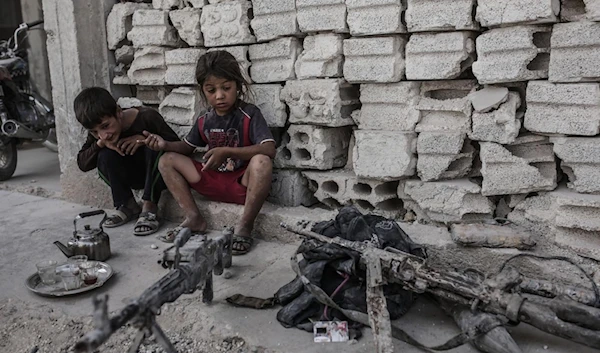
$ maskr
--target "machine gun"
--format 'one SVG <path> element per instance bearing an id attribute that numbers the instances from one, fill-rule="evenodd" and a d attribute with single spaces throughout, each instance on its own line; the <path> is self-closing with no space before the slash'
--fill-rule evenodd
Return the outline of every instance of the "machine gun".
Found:
<path id="1" fill-rule="evenodd" d="M 360 254 L 360 266 L 366 270 L 367 296 L 367 314 L 341 308 L 321 289 L 303 276 L 299 268 L 296 254 L 292 259 L 292 267 L 309 291 L 322 303 L 341 311 L 347 318 L 371 327 L 378 353 L 393 353 L 392 336 L 427 350 L 445 350 L 455 347 L 504 324 L 524 322 L 548 333 L 594 348 L 600 348 L 600 291 L 588 274 L 584 272 L 591 284 L 592 290 L 579 287 L 563 286 L 524 277 L 515 269 L 504 264 L 497 275 L 488 278 L 452 271 L 442 271 L 430 268 L 425 259 L 392 248 L 380 249 L 366 242 L 354 242 L 337 237 L 330 238 L 305 229 L 306 223 L 295 225 L 281 225 L 287 230 L 302 236 L 311 245 L 333 244 Z M 472 312 L 491 313 L 495 322 L 488 321 L 458 336 L 444 345 L 435 347 L 427 347 L 417 342 L 391 323 L 382 286 L 389 283 L 396 283 L 415 293 L 430 293 L 441 302 L 469 306 Z M 529 253 L 516 256 L 532 256 L 538 259 L 546 259 Z M 565 258 L 547 258 L 570 261 Z"/>
<path id="2" fill-rule="evenodd" d="M 177 353 L 174 347 L 157 323 L 155 317 L 159 312 L 162 305 L 173 302 L 183 294 L 190 294 L 199 289 L 203 290 L 203 303 L 210 303 L 213 298 L 213 273 L 220 276 L 224 269 L 232 266 L 232 250 L 233 228 L 226 228 L 221 236 L 213 239 L 208 239 L 204 236 L 191 242 L 195 243 L 194 250 L 186 251 L 183 259 L 180 250 L 192 236 L 192 231 L 184 227 L 178 234 L 174 242 L 174 247 L 165 252 L 165 258 L 169 258 L 168 264 L 174 266 L 171 271 L 146 290 L 133 302 L 129 304 L 112 318 L 108 318 L 107 295 L 102 298 L 94 298 L 94 313 L 93 317 L 94 329 L 79 340 L 74 347 L 75 352 L 93 352 L 105 342 L 111 335 L 131 320 L 139 331 L 128 353 L 138 352 L 139 347 L 144 340 L 152 334 L 167 353 Z M 173 256 L 166 255 L 173 252 Z M 188 261 L 182 264 L 182 260 Z"/>

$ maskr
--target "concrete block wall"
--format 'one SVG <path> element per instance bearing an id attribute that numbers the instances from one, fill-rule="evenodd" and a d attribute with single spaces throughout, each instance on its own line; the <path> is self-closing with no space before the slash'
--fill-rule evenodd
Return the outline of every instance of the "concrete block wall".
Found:
<path id="1" fill-rule="evenodd" d="M 156 107 L 182 136 L 203 108 L 193 74 L 196 59 L 204 51 L 227 50 L 233 54 L 250 80 L 254 98 L 278 140 L 271 202 L 286 206 L 313 205 L 316 201 L 333 209 L 346 204 L 394 218 L 446 224 L 507 217 L 519 223 L 549 230 L 545 235 L 562 244 L 575 244 L 578 236 L 600 246 L 600 226 L 589 225 L 583 215 L 597 208 L 593 202 L 575 207 L 572 200 L 587 200 L 600 193 L 600 94 L 600 7 L 596 0 L 372 0 L 193 0 L 156 0 L 150 5 L 128 3 L 115 5 L 107 20 L 107 48 L 116 52 L 118 66 L 114 82 L 131 86 L 142 103 Z M 581 215 L 568 218 L 556 215 L 564 208 Z"/>

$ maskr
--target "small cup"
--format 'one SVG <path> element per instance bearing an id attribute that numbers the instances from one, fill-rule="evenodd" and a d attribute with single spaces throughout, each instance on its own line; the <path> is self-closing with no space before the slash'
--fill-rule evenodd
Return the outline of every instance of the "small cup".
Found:
<path id="1" fill-rule="evenodd" d="M 72 256 L 67 259 L 67 263 L 72 264 L 74 264 L 78 266 L 82 263 L 87 261 L 88 259 L 89 258 L 85 255 L 74 255 L 76 256 Z"/>
<path id="2" fill-rule="evenodd" d="M 79 264 L 79 268 L 81 271 L 81 278 L 86 285 L 91 285 L 96 283 L 98 278 L 98 263 L 95 261 L 87 261 Z"/>
<path id="3" fill-rule="evenodd" d="M 80 270 L 78 266 L 74 264 L 68 264 L 61 266 L 59 273 L 65 288 L 65 290 L 72 290 L 80 288 L 81 286 Z"/>
<path id="4" fill-rule="evenodd" d="M 53 284 L 57 282 L 55 273 L 57 265 L 57 261 L 51 260 L 47 260 L 37 263 L 36 265 L 38 272 L 38 274 L 43 284 L 49 285 Z"/>

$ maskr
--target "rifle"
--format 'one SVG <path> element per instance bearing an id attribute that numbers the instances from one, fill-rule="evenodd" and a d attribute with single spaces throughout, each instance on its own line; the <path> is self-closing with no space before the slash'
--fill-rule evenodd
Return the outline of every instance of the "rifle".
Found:
<path id="1" fill-rule="evenodd" d="M 417 293 L 430 293 L 442 301 L 469 306 L 473 312 L 480 311 L 495 315 L 499 321 L 495 323 L 486 322 L 487 327 L 478 327 L 463 334 L 472 338 L 509 322 L 515 323 L 524 322 L 548 333 L 594 348 L 600 348 L 600 292 L 591 277 L 569 259 L 560 257 L 546 258 L 531 254 L 520 254 L 515 257 L 530 256 L 540 259 L 555 259 L 568 261 L 578 267 L 591 282 L 593 291 L 582 288 L 570 287 L 565 288 L 542 281 L 538 282 L 523 276 L 514 268 L 503 265 L 498 274 L 487 279 L 459 272 L 438 270 L 430 268 L 425 259 L 392 248 L 380 249 L 366 242 L 353 242 L 338 237 L 330 238 L 305 229 L 307 222 L 299 222 L 298 226 L 281 224 L 282 227 L 303 237 L 315 246 L 322 244 L 333 244 L 354 251 L 360 255 L 360 266 L 367 269 L 367 314 L 340 308 L 318 287 L 301 274 L 297 260 L 297 253 L 292 259 L 292 267 L 309 291 L 320 301 L 339 310 L 350 319 L 371 326 L 378 353 L 393 353 L 392 336 L 424 349 L 445 350 L 450 348 L 451 342 L 437 347 L 425 347 L 391 324 L 382 286 L 389 283 L 396 283 L 402 285 L 404 289 Z M 538 298 L 524 293 L 553 297 L 552 299 Z M 468 342 L 462 338 L 460 344 Z M 524 283 L 524 288 L 520 288 L 520 283 Z M 454 345 L 460 340 L 456 339 Z"/>
<path id="2" fill-rule="evenodd" d="M 139 347 L 144 340 L 152 334 L 167 353 L 176 353 L 175 349 L 154 318 L 160 311 L 162 305 L 173 302 L 183 294 L 190 294 L 199 289 L 203 290 L 203 303 L 210 303 L 213 298 L 213 273 L 220 276 L 224 269 L 232 266 L 232 250 L 233 228 L 226 228 L 221 236 L 213 239 L 208 239 L 204 236 L 200 241 L 194 241 L 195 245 L 191 251 L 187 246 L 186 259 L 187 263 L 181 264 L 182 257 L 180 250 L 192 236 L 192 231 L 184 227 L 178 234 L 174 242 L 174 255 L 169 263 L 173 269 L 141 294 L 138 298 L 124 308 L 115 316 L 108 318 L 108 310 L 107 306 L 108 296 L 93 299 L 94 309 L 93 321 L 94 329 L 79 340 L 74 347 L 75 352 L 93 352 L 99 347 L 115 332 L 129 321 L 133 321 L 135 326 L 139 327 L 139 331 L 128 352 L 133 353 L 138 352 Z"/>

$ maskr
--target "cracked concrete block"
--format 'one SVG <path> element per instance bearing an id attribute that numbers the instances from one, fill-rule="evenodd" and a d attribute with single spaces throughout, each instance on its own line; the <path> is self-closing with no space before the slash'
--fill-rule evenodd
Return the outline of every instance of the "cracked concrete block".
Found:
<path id="1" fill-rule="evenodd" d="M 464 71 L 470 68 L 475 58 L 475 45 L 474 40 L 475 34 L 472 32 L 444 32 L 442 33 L 422 33 L 412 34 L 406 46 L 405 60 L 406 62 L 406 78 L 409 80 L 438 80 L 458 78 Z"/>
<path id="2" fill-rule="evenodd" d="M 403 79 L 405 71 L 404 52 L 406 43 L 405 39 L 399 36 L 390 36 L 388 37 L 376 37 L 354 38 L 344 40 L 343 45 L 343 51 L 345 58 L 343 69 L 344 77 L 348 82 L 357 83 L 382 82 L 397 82 Z"/>
<path id="3" fill-rule="evenodd" d="M 198 8 L 185 8 L 185 9 L 170 11 L 169 16 L 181 39 L 187 43 L 188 45 L 193 47 L 198 46 L 203 46 L 204 42 L 200 25 L 202 10 Z"/>
<path id="4" fill-rule="evenodd" d="M 295 63 L 295 72 L 298 79 L 326 77 L 338 77 L 342 76 L 343 60 L 342 52 L 343 38 L 340 34 L 327 33 L 307 36 L 304 40 L 302 53 L 298 57 Z"/>
<path id="5" fill-rule="evenodd" d="M 471 122 L 471 115 L 473 109 L 468 95 L 476 90 L 477 82 L 473 80 L 458 80 L 454 81 L 443 81 L 421 82 L 420 97 L 417 107 L 421 114 L 420 122 L 417 125 L 416 132 L 431 131 L 461 131 L 466 133 L 470 130 Z"/>
<path id="6" fill-rule="evenodd" d="M 132 46 L 126 45 L 123 46 L 115 50 L 115 59 L 117 63 L 121 63 L 125 65 L 130 65 L 132 62 L 134 58 L 135 50 Z"/>
<path id="7" fill-rule="evenodd" d="M 269 127 L 284 127 L 287 121 L 286 105 L 281 98 L 282 85 L 278 84 L 252 84 L 250 88 L 254 96 L 254 103 L 261 111 Z"/>
<path id="8" fill-rule="evenodd" d="M 600 1 L 596 0 L 583 0 L 585 5 L 586 13 L 586 18 L 591 21 L 600 21 Z"/>
<path id="9" fill-rule="evenodd" d="M 331 31 L 339 33 L 348 33 L 348 28 L 346 20 L 347 12 L 345 0 L 296 0 L 296 8 L 298 25 L 301 31 L 307 33 L 314 32 Z"/>
<path id="10" fill-rule="evenodd" d="M 581 21 L 581 22 L 562 23 L 554 25 L 551 38 L 551 46 L 549 72 L 549 80 L 553 82 L 575 82 L 600 81 L 600 22 Z"/>
<path id="11" fill-rule="evenodd" d="M 506 87 L 490 86 L 486 86 L 486 87 L 470 94 L 469 97 L 473 106 L 474 112 L 485 113 L 498 108 L 501 104 L 506 102 L 508 98 L 509 93 L 509 89 Z"/>
<path id="12" fill-rule="evenodd" d="M 351 36 L 375 35 L 395 33 L 406 33 L 406 28 L 402 21 L 402 16 L 405 6 L 401 0 L 346 0 L 347 14 L 347 21 Z"/>
<path id="13" fill-rule="evenodd" d="M 127 75 L 116 75 L 113 77 L 113 81 L 112 81 L 114 85 L 135 85 Z"/>
<path id="14" fill-rule="evenodd" d="M 171 123 L 167 123 L 167 126 L 168 124 L 182 141 L 187 135 L 188 135 L 191 130 L 193 126 L 183 125 L 179 125 Z"/>
<path id="15" fill-rule="evenodd" d="M 143 106 L 143 102 L 137 98 L 133 97 L 119 97 L 117 101 L 117 105 L 122 109 L 126 109 Z"/>
<path id="16" fill-rule="evenodd" d="M 352 131 L 350 127 L 342 127 L 332 128 L 309 125 L 290 125 L 288 130 L 283 139 L 282 144 L 278 149 L 275 161 L 276 168 L 299 168 L 324 170 L 342 167 L 346 164 L 348 155 L 348 147 Z"/>
<path id="17" fill-rule="evenodd" d="M 547 78 L 550 60 L 550 44 L 551 26 L 518 26 L 514 27 L 500 28 L 489 30 L 478 36 L 476 40 L 477 60 L 472 65 L 473 73 L 481 84 L 523 81 Z"/>
<path id="18" fill-rule="evenodd" d="M 405 15 L 408 32 L 437 31 L 475 30 L 479 29 L 478 23 L 474 20 L 475 14 L 475 0 L 408 0 L 408 4 Z"/>
<path id="19" fill-rule="evenodd" d="M 517 111 L 521 104 L 521 100 L 519 94 L 515 92 L 507 92 L 507 100 L 503 103 L 495 110 L 486 113 L 478 112 L 473 112 L 472 117 L 472 128 L 468 135 L 470 139 L 480 141 L 495 142 L 501 144 L 509 144 L 515 141 L 519 133 L 521 126 L 521 119 L 520 115 Z"/>
<path id="20" fill-rule="evenodd" d="M 288 37 L 277 39 L 268 43 L 252 45 L 249 48 L 249 57 L 252 64 L 250 71 L 250 75 L 253 81 L 257 83 L 284 82 L 284 81 L 296 79 L 294 67 L 296 61 L 302 50 L 302 45 L 297 38 Z"/>
<path id="21" fill-rule="evenodd" d="M 447 224 L 451 223 L 479 221 L 492 218 L 494 211 L 494 204 L 486 197 L 481 194 L 481 187 L 467 179 L 459 179 L 455 180 L 431 182 L 426 182 L 415 180 L 406 180 L 404 187 L 404 193 L 411 198 L 420 209 L 416 213 L 421 212 L 425 213 L 427 217 L 433 221 Z"/>
<path id="22" fill-rule="evenodd" d="M 568 177 L 568 182 L 567 186 L 574 191 L 582 193 L 592 193 L 596 194 L 600 193 L 600 137 L 555 137 L 549 139 L 553 144 L 554 153 L 561 161 L 561 168 Z"/>
<path id="23" fill-rule="evenodd" d="M 477 9 L 476 20 L 480 22 L 483 27 L 487 27 L 502 26 L 518 24 L 532 24 L 551 23 L 558 22 L 558 15 L 560 11 L 560 0 L 477 0 Z"/>
<path id="24" fill-rule="evenodd" d="M 480 156 L 482 163 L 481 171 L 483 178 L 482 193 L 487 196 L 525 193 L 555 189 L 557 184 L 557 175 L 555 158 L 552 145 L 546 137 L 533 135 L 519 136 L 513 143 L 504 146 L 490 142 L 480 142 Z"/>
<path id="25" fill-rule="evenodd" d="M 563 186 L 551 193 L 556 199 L 556 217 L 554 223 L 556 226 L 561 227 L 595 232 L 600 231 L 600 195 L 596 195 L 580 194 L 569 190 Z"/>
<path id="26" fill-rule="evenodd" d="M 154 9 L 166 10 L 167 11 L 175 9 L 179 9 L 184 8 L 185 4 L 183 0 L 152 0 L 152 5 Z"/>
<path id="27" fill-rule="evenodd" d="M 296 80 L 287 82 L 281 93 L 281 97 L 290 108 L 290 112 L 289 123 L 312 124 L 333 127 L 352 125 L 354 124 L 351 114 L 359 105 L 359 94 L 358 87 L 350 85 L 342 79 L 315 79 L 311 80 Z"/>
<path id="28" fill-rule="evenodd" d="M 241 72 L 250 84 L 253 82 L 251 78 L 249 73 L 249 69 L 251 65 L 249 58 L 249 46 L 232 46 L 230 47 L 226 47 L 212 48 L 207 51 L 210 52 L 220 50 L 226 51 L 230 53 L 237 60 L 240 67 Z"/>
<path id="29" fill-rule="evenodd" d="M 203 34 L 205 46 L 210 47 L 234 45 L 255 43 L 256 39 L 250 29 L 250 24 L 249 13 L 252 8 L 251 1 L 241 0 L 239 1 L 232 1 L 215 4 L 207 5 L 202 8 L 201 21 L 201 29 Z"/>
<path id="30" fill-rule="evenodd" d="M 128 76 L 133 84 L 152 86 L 159 86 L 165 84 L 165 75 L 166 71 L 165 56 L 165 52 L 169 49 L 162 47 L 145 47 L 140 49 L 136 50 L 133 61 L 128 72 Z"/>
<path id="31" fill-rule="evenodd" d="M 318 202 L 311 191 L 308 186 L 308 180 L 304 177 L 300 171 L 290 170 L 273 170 L 271 189 L 267 201 L 278 205 L 287 207 L 310 206 Z"/>
<path id="32" fill-rule="evenodd" d="M 296 11 L 296 4 L 295 0 L 252 0 L 254 16 L 250 23 L 258 41 L 266 41 L 285 36 L 292 36 L 300 34 L 300 30 L 298 25 Z"/>
<path id="33" fill-rule="evenodd" d="M 584 83 L 556 84 L 546 81 L 530 81 L 527 88 L 527 109 L 525 113 L 524 126 L 527 130 L 537 133 L 593 136 L 600 133 L 600 83 Z"/>
<path id="34" fill-rule="evenodd" d="M 140 48 L 150 46 L 177 47 L 179 43 L 179 39 L 177 35 L 177 31 L 169 22 L 169 12 L 160 10 L 150 10 L 140 9 L 135 12 L 133 16 L 133 29 L 127 34 L 127 38 L 132 42 L 135 48 Z"/>
<path id="35" fill-rule="evenodd" d="M 108 47 L 110 50 L 114 50 L 118 48 L 119 44 L 127 39 L 127 34 L 132 30 L 132 18 L 135 11 L 139 9 L 149 9 L 151 4 L 135 3 L 128 2 L 126 3 L 118 3 L 113 6 L 107 18 L 106 26 Z"/>
<path id="36" fill-rule="evenodd" d="M 136 98 L 140 99 L 144 104 L 149 105 L 159 105 L 165 98 L 170 92 L 168 88 L 163 86 L 154 87 L 144 86 L 136 86 Z"/>
<path id="37" fill-rule="evenodd" d="M 429 181 L 460 178 L 466 176 L 471 170 L 475 150 L 466 138 L 466 133 L 461 131 L 428 131 L 419 133 L 417 141 L 417 173 L 420 179 L 424 181 Z"/>
<path id="38" fill-rule="evenodd" d="M 367 178 L 387 181 L 388 180 L 396 180 L 406 178 L 414 175 L 416 164 L 416 134 L 412 132 L 386 131 L 371 130 L 354 130 L 355 142 L 355 146 L 352 153 L 354 171 L 359 178 Z"/>
<path id="39" fill-rule="evenodd" d="M 370 130 L 413 131 L 420 118 L 420 113 L 417 109 L 420 91 L 420 82 L 397 82 L 399 83 L 381 84 L 364 84 L 360 85 L 360 100 L 362 104 L 360 111 L 353 116 L 359 129 Z"/>
<path id="40" fill-rule="evenodd" d="M 190 126 L 194 124 L 197 117 L 202 114 L 204 109 L 201 104 L 200 92 L 198 88 L 184 87 L 180 87 L 172 90 L 168 96 L 162 101 L 159 107 L 159 111 L 166 122 L 178 125 Z"/>
<path id="41" fill-rule="evenodd" d="M 167 51 L 165 54 L 165 61 L 167 68 L 165 75 L 165 83 L 172 85 L 197 85 L 196 74 L 196 68 L 199 58 L 206 53 L 206 49 L 183 48 L 185 49 L 178 49 Z"/>
<path id="42" fill-rule="evenodd" d="M 208 4 L 207 0 L 184 0 L 185 4 L 194 8 L 202 8 L 206 5 Z"/>

